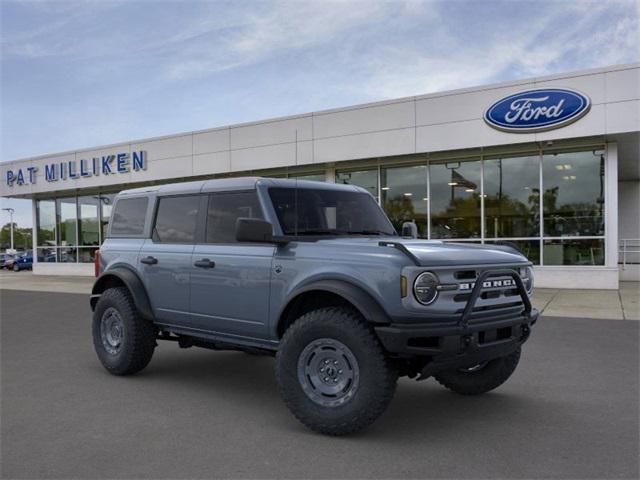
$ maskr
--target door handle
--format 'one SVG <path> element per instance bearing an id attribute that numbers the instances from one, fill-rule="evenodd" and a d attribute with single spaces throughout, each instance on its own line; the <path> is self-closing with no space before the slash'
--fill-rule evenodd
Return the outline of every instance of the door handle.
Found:
<path id="1" fill-rule="evenodd" d="M 158 262 L 157 258 L 156 258 L 152 256 L 148 256 L 141 259 L 140 262 L 144 264 L 151 265 L 157 264 Z"/>
<path id="2" fill-rule="evenodd" d="M 216 263 L 206 258 L 194 262 L 194 266 L 196 267 L 203 268 L 214 268 Z"/>

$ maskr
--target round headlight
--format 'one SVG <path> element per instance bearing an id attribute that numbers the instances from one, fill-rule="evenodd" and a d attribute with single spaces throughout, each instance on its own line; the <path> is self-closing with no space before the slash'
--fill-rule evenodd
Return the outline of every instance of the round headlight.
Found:
<path id="1" fill-rule="evenodd" d="M 439 284 L 439 280 L 435 274 L 431 272 L 424 272 L 417 277 L 414 283 L 414 296 L 422 305 L 428 305 L 434 302 L 437 296 L 438 292 L 437 288 Z"/>
<path id="2" fill-rule="evenodd" d="M 531 267 L 527 267 L 526 270 L 526 277 L 524 280 L 524 284 L 528 294 L 530 295 L 533 293 L 534 281 L 533 269 Z"/>

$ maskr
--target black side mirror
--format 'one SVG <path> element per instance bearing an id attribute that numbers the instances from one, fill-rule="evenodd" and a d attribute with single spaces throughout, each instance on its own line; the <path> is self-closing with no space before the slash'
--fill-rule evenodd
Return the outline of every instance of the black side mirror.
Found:
<path id="1" fill-rule="evenodd" d="M 272 224 L 269 222 L 261 219 L 253 218 L 241 218 L 236 219 L 236 240 L 239 242 L 250 242 L 269 243 L 273 241 L 273 233 Z"/>

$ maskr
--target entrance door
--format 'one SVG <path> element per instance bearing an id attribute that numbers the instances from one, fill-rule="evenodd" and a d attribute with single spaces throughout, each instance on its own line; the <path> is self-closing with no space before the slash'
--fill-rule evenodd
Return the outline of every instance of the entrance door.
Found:
<path id="1" fill-rule="evenodd" d="M 205 244 L 197 244 L 192 254 L 191 269 L 191 327 L 219 334 L 222 336 L 263 338 L 267 334 L 271 269 L 275 247 L 270 244 L 244 243 L 239 245 L 235 239 L 235 228 L 237 217 L 263 218 L 256 192 L 252 191 L 213 193 L 209 195 L 206 226 Z"/>
<path id="2" fill-rule="evenodd" d="M 189 310 L 191 259 L 194 247 L 199 206 L 201 195 L 183 195 L 159 198 L 152 238 L 145 241 L 139 256 L 140 269 L 154 314 L 159 323 L 184 326 L 189 322 Z"/>

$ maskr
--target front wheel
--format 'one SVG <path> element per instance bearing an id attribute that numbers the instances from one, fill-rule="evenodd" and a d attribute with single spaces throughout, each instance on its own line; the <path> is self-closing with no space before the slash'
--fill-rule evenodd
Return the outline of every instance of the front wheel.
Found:
<path id="1" fill-rule="evenodd" d="M 117 375 L 127 375 L 135 373 L 145 368 L 151 359 L 156 345 L 156 328 L 151 322 L 140 317 L 129 291 L 123 287 L 107 289 L 101 296 L 96 305 L 93 317 L 92 329 L 94 348 L 103 366 L 111 373 Z"/>
<path id="2" fill-rule="evenodd" d="M 20 270 L 19 266 L 17 265 L 19 264 L 14 264 L 13 267 L 13 271 L 15 272 L 19 272 Z"/>
<path id="3" fill-rule="evenodd" d="M 301 317 L 286 331 L 276 358 L 276 376 L 280 392 L 287 406 L 300 422 L 317 432 L 330 435 L 345 435 L 363 429 L 375 421 L 386 409 L 394 394 L 397 381 L 397 372 L 388 359 L 374 334 L 358 313 L 348 308 L 330 307 L 309 312 Z"/>
<path id="4" fill-rule="evenodd" d="M 509 355 L 467 368 L 441 372 L 433 376 L 442 385 L 452 391 L 464 395 L 476 395 L 485 393 L 494 389 L 500 386 L 513 374 L 519 362 L 521 351 L 519 348 Z"/>

